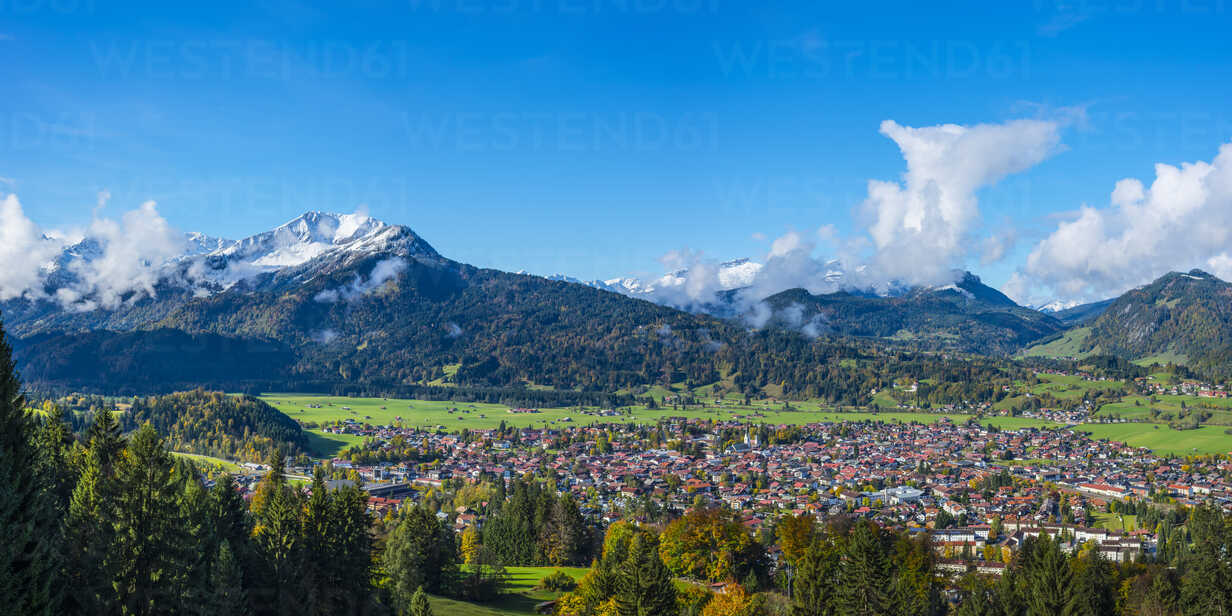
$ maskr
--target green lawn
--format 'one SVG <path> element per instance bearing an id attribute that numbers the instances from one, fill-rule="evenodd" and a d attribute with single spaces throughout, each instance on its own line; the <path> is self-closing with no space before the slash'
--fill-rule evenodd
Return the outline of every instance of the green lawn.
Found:
<path id="1" fill-rule="evenodd" d="M 202 465 L 206 465 L 216 467 L 227 472 L 235 472 L 240 471 L 242 467 L 231 461 L 213 457 L 195 454 L 176 452 L 171 452 L 176 456 L 192 460 Z"/>
<path id="2" fill-rule="evenodd" d="M 566 567 L 509 567 L 510 583 L 507 594 L 496 601 L 486 604 L 479 604 L 440 597 L 430 597 L 434 613 L 438 616 L 529 616 L 535 615 L 534 606 L 545 601 L 555 599 L 558 594 L 534 589 L 541 580 L 558 569 L 564 571 L 576 580 L 581 578 L 586 572 L 586 568 Z"/>
<path id="3" fill-rule="evenodd" d="M 1115 531 L 1132 531 L 1137 529 L 1137 523 L 1136 516 L 1131 514 L 1124 514 L 1124 515 L 1102 512 L 1093 514 L 1095 528 L 1104 528 Z"/>
<path id="4" fill-rule="evenodd" d="M 1166 425 L 1147 423 L 1120 423 L 1116 424 L 1084 424 L 1074 429 L 1091 434 L 1092 438 L 1100 439 L 1105 438 L 1137 447 L 1147 447 L 1159 454 L 1171 455 L 1226 453 L 1232 451 L 1232 435 L 1225 433 L 1226 427 L 1220 426 L 1203 426 L 1194 430 L 1176 431 Z"/>
<path id="5" fill-rule="evenodd" d="M 310 453 L 316 457 L 325 458 L 332 458 L 336 456 L 344 449 L 353 445 L 362 444 L 364 439 L 358 436 L 345 434 L 327 434 L 317 430 L 306 430 Z"/>

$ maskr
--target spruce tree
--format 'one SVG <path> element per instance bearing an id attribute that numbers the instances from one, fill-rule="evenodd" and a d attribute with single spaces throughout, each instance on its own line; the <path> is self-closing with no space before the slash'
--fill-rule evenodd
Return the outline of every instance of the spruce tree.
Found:
<path id="1" fill-rule="evenodd" d="M 176 474 L 174 459 L 150 424 L 145 424 L 129 439 L 128 448 L 116 463 L 115 537 L 105 559 L 105 568 L 112 577 L 112 586 L 117 602 L 124 613 L 137 615 L 177 613 L 181 611 L 182 588 L 189 571 L 191 550 L 185 530 L 179 501 L 183 479 Z"/>
<path id="2" fill-rule="evenodd" d="M 300 515 L 303 500 L 298 492 L 278 482 L 263 509 L 254 532 L 254 544 L 261 567 L 258 586 L 263 592 L 257 613 L 287 614 L 301 613 L 304 595 L 302 586 L 303 558 L 304 549 Z"/>
<path id="3" fill-rule="evenodd" d="M 845 560 L 841 572 L 838 593 L 838 612 L 845 616 L 871 616 L 888 612 L 890 607 L 888 594 L 890 578 L 889 564 L 878 530 L 871 522 L 861 521 L 856 524 L 848 543 Z"/>
<path id="4" fill-rule="evenodd" d="M 54 599 L 52 583 L 56 575 L 58 546 L 58 521 L 50 504 L 47 483 L 36 472 L 37 455 L 33 443 L 35 435 L 35 420 L 27 410 L 4 331 L 0 328 L 0 538 L 0 607 L 18 614 L 38 615 L 55 613 L 58 607 Z"/>
<path id="5" fill-rule="evenodd" d="M 792 611 L 793 616 L 830 616 L 836 613 L 834 608 L 836 601 L 836 584 L 841 555 L 838 549 L 828 537 L 814 539 L 799 557 L 794 568 L 791 585 Z"/>
<path id="6" fill-rule="evenodd" d="M 206 603 L 208 607 L 205 611 L 208 616 L 237 616 L 247 613 L 247 594 L 244 587 L 242 566 L 231 549 L 229 542 L 223 541 L 214 558 L 210 577 L 209 592 Z"/>
<path id="7" fill-rule="evenodd" d="M 1064 612 L 1065 616 L 1112 616 L 1116 615 L 1117 599 L 1117 579 L 1115 569 L 1099 554 L 1098 548 L 1092 547 L 1086 555 L 1071 561 L 1074 572 L 1073 592 Z"/>
<path id="8" fill-rule="evenodd" d="M 617 571 L 615 602 L 618 614 L 622 616 L 658 616 L 676 613 L 676 594 L 671 575 L 659 556 L 656 541 L 644 534 L 638 534 L 633 540 L 626 560 Z"/>
<path id="9" fill-rule="evenodd" d="M 64 596 L 64 610 L 70 614 L 99 614 L 108 613 L 113 597 L 110 578 L 103 567 L 104 559 L 111 548 L 114 532 L 111 521 L 114 517 L 113 478 L 105 474 L 101 464 L 101 457 L 95 449 L 95 440 L 78 455 L 78 481 L 71 494 L 63 530 L 66 586 Z"/>
<path id="10" fill-rule="evenodd" d="M 1059 544 L 1046 535 L 1042 535 L 1034 546 L 1034 556 L 1031 561 L 1031 566 L 1022 572 L 1026 575 L 1029 588 L 1026 598 L 1028 616 L 1054 616 L 1061 613 L 1072 599 L 1072 583 L 1071 572 L 1065 557 L 1061 552 Z"/>
<path id="11" fill-rule="evenodd" d="M 433 616 L 433 612 L 427 596 L 422 587 L 420 586 L 412 596 L 410 603 L 409 616 Z"/>

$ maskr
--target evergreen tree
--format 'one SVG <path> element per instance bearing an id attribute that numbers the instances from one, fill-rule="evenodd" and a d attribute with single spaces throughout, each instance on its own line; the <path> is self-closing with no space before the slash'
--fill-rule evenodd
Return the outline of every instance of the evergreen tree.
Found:
<path id="1" fill-rule="evenodd" d="M 1185 560 L 1185 569 L 1181 590 L 1181 603 L 1186 614 L 1232 614 L 1232 601 L 1230 585 L 1232 577 L 1226 556 L 1228 552 L 1228 535 L 1220 512 L 1207 506 L 1202 506 L 1192 510 L 1188 526 L 1193 538 L 1193 551 Z"/>
<path id="2" fill-rule="evenodd" d="M 297 491 L 275 480 L 267 501 L 258 520 L 253 539 L 260 570 L 257 586 L 262 590 L 262 597 L 254 597 L 258 614 L 300 614 L 303 610 L 303 601 L 305 594 L 301 585 L 304 560 L 304 546 L 300 515 L 302 499 Z"/>
<path id="3" fill-rule="evenodd" d="M 835 614 L 836 594 L 841 555 L 838 548 L 829 537 L 817 537 L 798 557 L 792 576 L 791 588 L 792 608 L 792 616 L 831 616 Z"/>
<path id="4" fill-rule="evenodd" d="M 58 520 L 54 515 L 45 481 L 36 472 L 37 455 L 34 448 L 35 420 L 27 410 L 4 331 L 0 328 L 0 538 L 0 607 L 18 614 L 42 615 L 55 613 L 58 609 L 52 587 L 57 568 L 58 540 Z"/>
<path id="5" fill-rule="evenodd" d="M 676 613 L 676 593 L 670 572 L 660 559 L 655 541 L 648 536 L 640 534 L 633 539 L 627 560 L 617 570 L 615 603 L 619 616 L 657 616 Z"/>
<path id="6" fill-rule="evenodd" d="M 412 596 L 410 603 L 409 616 L 433 616 L 433 612 L 427 596 L 422 587 L 420 586 Z"/>
<path id="7" fill-rule="evenodd" d="M 434 594 L 446 594 L 454 583 L 457 574 L 456 549 L 450 529 L 437 520 L 433 514 L 422 506 L 403 513 L 398 524 L 387 539 L 383 559 L 383 566 L 392 583 L 391 591 L 397 603 L 407 609 L 414 590 L 421 587 Z"/>
<path id="8" fill-rule="evenodd" d="M 1071 566 L 1074 570 L 1072 595 L 1063 612 L 1066 616 L 1115 616 L 1117 606 L 1117 575 L 1111 564 L 1102 558 L 1095 546 L 1090 546 L 1085 555 L 1071 560 Z"/>
<path id="9" fill-rule="evenodd" d="M 182 487 L 182 480 L 175 472 L 174 460 L 153 428 L 146 423 L 133 435 L 116 465 L 117 492 L 114 511 L 114 540 L 106 555 L 104 568 L 111 576 L 116 601 L 124 613 L 137 615 L 156 614 L 173 614 L 181 612 L 180 592 L 186 575 L 190 551 L 178 500 Z"/>
<path id="10" fill-rule="evenodd" d="M 244 587 L 242 566 L 231 549 L 229 542 L 223 540 L 213 560 L 209 586 L 209 592 L 206 597 L 207 608 L 205 612 L 207 616 L 239 616 L 247 612 L 247 594 Z"/>
<path id="11" fill-rule="evenodd" d="M 871 522 L 861 521 L 856 523 L 849 540 L 840 576 L 840 584 L 838 590 L 838 612 L 845 616 L 871 616 L 888 612 L 890 607 L 888 592 L 890 579 L 889 562 L 877 528 Z"/>
<path id="12" fill-rule="evenodd" d="M 80 467 L 78 473 L 79 479 L 71 494 L 63 530 L 64 540 L 64 578 L 66 582 L 64 597 L 64 610 L 70 614 L 103 614 L 109 611 L 113 595 L 110 580 L 103 567 L 104 560 L 111 547 L 114 531 L 111 521 L 114 517 L 113 478 L 105 474 L 95 440 L 77 456 Z"/>
<path id="13" fill-rule="evenodd" d="M 1061 613 L 1066 606 L 1072 599 L 1072 582 L 1070 570 L 1058 543 L 1045 534 L 1040 536 L 1031 548 L 1033 556 L 1029 567 L 1023 570 L 1029 589 L 1026 598 L 1028 616 L 1054 616 Z"/>

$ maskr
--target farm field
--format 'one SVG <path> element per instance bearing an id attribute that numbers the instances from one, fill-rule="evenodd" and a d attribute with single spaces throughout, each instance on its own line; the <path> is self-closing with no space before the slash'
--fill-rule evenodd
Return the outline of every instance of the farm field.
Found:
<path id="1" fill-rule="evenodd" d="M 1086 392 L 1093 390 L 1125 390 L 1125 383 L 1118 381 L 1087 381 L 1077 376 L 1049 374 L 1042 373 L 1037 376 L 1041 382 L 1028 387 L 1022 382 L 1016 383 L 1019 390 L 1025 388 L 1031 395 L 1036 396 L 1047 394 L 1060 400 L 1073 401 L 1080 401 Z M 1001 410 L 1023 405 L 1029 400 L 1025 392 L 1014 396 L 1006 398 L 993 405 L 995 409 Z"/>
<path id="2" fill-rule="evenodd" d="M 495 404 L 370 398 L 357 398 L 288 394 L 269 394 L 260 397 L 293 419 L 324 424 L 347 419 L 376 425 L 393 424 L 401 418 L 403 425 L 429 429 L 441 426 L 450 431 L 497 428 L 501 422 L 514 427 L 540 427 L 565 424 L 582 425 L 593 423 L 634 422 L 652 422 L 661 418 L 674 417 L 725 419 L 736 417 L 776 424 L 800 424 L 829 421 L 917 421 L 930 423 L 949 416 L 953 421 L 964 421 L 969 415 L 910 412 L 842 412 L 815 410 L 768 410 L 743 407 L 715 407 L 674 410 L 670 408 L 648 409 L 644 407 L 631 407 L 631 413 L 617 416 L 601 416 L 594 414 L 595 408 L 543 408 L 537 413 L 516 414 L 508 412 L 508 406 Z M 320 438 L 334 438 L 338 435 L 324 435 L 314 431 Z"/>
<path id="3" fill-rule="evenodd" d="M 1073 429 L 1090 434 L 1095 439 L 1105 438 L 1137 447 L 1147 447 L 1160 454 L 1172 455 L 1226 453 L 1232 450 L 1232 435 L 1227 434 L 1224 426 L 1203 426 L 1193 430 L 1176 431 L 1164 424 L 1142 423 L 1120 423 L 1116 424 L 1084 424 Z"/>
<path id="4" fill-rule="evenodd" d="M 1152 402 L 1148 396 L 1126 396 L 1122 401 L 1102 406 L 1097 414 L 1103 416 L 1116 416 L 1126 419 L 1136 419 L 1151 420 L 1150 409 L 1157 409 L 1162 413 L 1157 420 L 1166 423 L 1169 419 L 1166 414 L 1178 415 L 1182 410 L 1182 402 L 1189 411 L 1209 412 L 1211 416 L 1204 424 L 1232 425 L 1232 399 L 1224 398 L 1203 398 L 1195 396 L 1163 395 L 1155 395 L 1157 402 Z"/>
<path id="5" fill-rule="evenodd" d="M 581 578 L 586 572 L 586 568 L 566 567 L 509 567 L 510 581 L 507 594 L 499 600 L 484 604 L 480 604 L 434 596 L 430 598 L 434 613 L 441 616 L 535 616 L 534 605 L 557 598 L 557 593 L 534 589 L 543 578 L 558 570 L 564 571 L 576 580 Z"/>
<path id="6" fill-rule="evenodd" d="M 630 413 L 614 416 L 598 416 L 593 408 L 546 408 L 532 414 L 510 414 L 504 405 L 376 398 L 356 398 L 286 394 L 273 394 L 260 397 L 293 419 L 324 425 L 350 418 L 357 422 L 378 425 L 395 424 L 400 416 L 403 425 L 431 429 L 440 426 L 451 432 L 466 429 L 493 429 L 503 422 L 512 427 L 560 427 L 595 423 L 638 422 L 647 423 L 670 417 L 720 419 L 741 418 L 760 423 L 796 425 L 821 422 L 864 421 L 933 423 L 945 417 L 955 422 L 967 421 L 971 415 L 887 411 L 879 412 L 863 411 L 841 412 L 829 410 L 765 410 L 742 407 L 713 407 L 687 410 L 631 408 Z M 307 430 L 311 452 L 318 457 L 333 457 L 347 447 L 363 442 L 361 437 L 323 433 L 318 427 Z M 1056 428 L 1059 424 L 1030 418 L 996 416 L 983 419 L 984 424 L 1012 430 L 1029 427 Z"/>

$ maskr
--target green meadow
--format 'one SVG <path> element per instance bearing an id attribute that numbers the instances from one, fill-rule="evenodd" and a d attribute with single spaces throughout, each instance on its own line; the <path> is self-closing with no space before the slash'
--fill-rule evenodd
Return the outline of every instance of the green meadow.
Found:
<path id="1" fill-rule="evenodd" d="M 535 589 L 542 579 L 558 570 L 565 572 L 576 580 L 580 579 L 588 570 L 584 568 L 570 567 L 507 567 L 510 578 L 506 594 L 491 603 L 480 604 L 435 596 L 430 598 L 434 614 L 438 616 L 531 616 L 536 614 L 534 607 L 543 602 L 557 598 L 558 593 Z"/>
<path id="2" fill-rule="evenodd" d="M 542 408 L 537 414 L 509 413 L 507 406 L 493 404 L 375 398 L 361 398 L 292 394 L 268 394 L 260 397 L 293 419 L 323 425 L 350 419 L 363 424 L 388 425 L 400 422 L 405 426 L 456 432 L 466 429 L 494 429 L 502 422 L 511 427 L 559 428 L 597 423 L 650 423 L 670 417 L 698 418 L 719 420 L 740 419 L 756 423 L 796 425 L 825 422 L 862 421 L 933 423 L 945 418 L 957 423 L 967 421 L 971 415 L 886 411 L 847 411 L 822 410 L 819 403 L 795 403 L 796 407 L 812 407 L 798 410 L 778 410 L 730 405 L 676 410 L 669 408 L 649 409 L 642 406 L 621 409 L 620 416 L 599 416 L 597 408 Z M 319 457 L 332 457 L 347 447 L 363 442 L 358 436 L 328 434 L 316 427 L 308 429 L 310 450 Z M 1056 428 L 1058 424 L 1029 418 L 993 416 L 982 419 L 983 424 L 1010 430 L 1029 427 Z"/>
<path id="3" fill-rule="evenodd" d="M 1227 428 L 1222 426 L 1204 426 L 1191 430 L 1177 431 L 1164 424 L 1148 423 L 1118 423 L 1114 424 L 1085 424 L 1073 429 L 1086 433 L 1097 439 L 1107 439 L 1137 447 L 1145 447 L 1163 455 L 1201 455 L 1217 453 L 1227 453 L 1232 451 L 1232 435 L 1226 433 Z"/>

